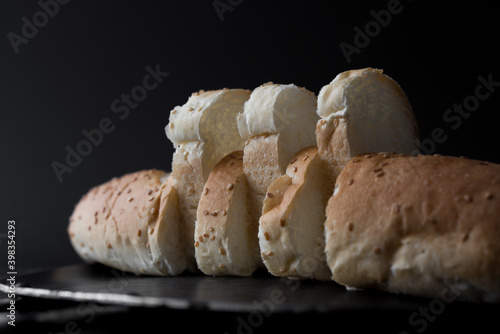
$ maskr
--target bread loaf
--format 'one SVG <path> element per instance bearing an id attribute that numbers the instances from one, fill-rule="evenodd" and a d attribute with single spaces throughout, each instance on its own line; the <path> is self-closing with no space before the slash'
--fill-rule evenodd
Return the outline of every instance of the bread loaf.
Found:
<path id="1" fill-rule="evenodd" d="M 324 242 L 324 227 L 326 203 L 332 194 L 337 176 L 352 156 L 364 152 L 392 151 L 411 154 L 418 153 L 418 132 L 412 108 L 404 93 L 394 80 L 385 75 L 379 70 L 368 68 L 341 73 L 329 84 L 322 88 L 318 97 L 318 107 L 317 112 L 321 118 L 317 124 L 316 131 L 317 149 L 308 149 L 298 154 L 288 167 L 287 176 L 276 180 L 266 191 L 274 197 L 266 199 L 264 211 L 259 223 L 259 242 L 266 267 L 273 275 L 303 278 L 329 279 L 330 275 L 325 257 L 318 249 L 322 249 Z M 274 196 L 277 190 L 284 196 Z"/>
<path id="2" fill-rule="evenodd" d="M 189 265 L 179 238 L 180 218 L 177 195 L 172 180 L 167 173 L 156 170 L 150 170 L 128 174 L 93 188 L 84 196 L 76 206 L 70 220 L 68 231 L 72 245 L 78 254 L 87 262 L 98 262 L 114 268 L 138 274 L 161 275 L 177 275 L 183 272 Z"/>
<path id="3" fill-rule="evenodd" d="M 192 271 L 196 270 L 194 243 L 194 232 L 198 203 L 205 184 L 211 171 L 222 158 L 229 153 L 243 148 L 244 141 L 239 135 L 235 117 L 243 110 L 244 102 L 250 97 L 250 91 L 239 89 L 224 89 L 213 91 L 203 91 L 193 94 L 183 106 L 177 106 L 171 111 L 170 120 L 166 128 L 167 137 L 171 140 L 175 148 L 172 164 L 172 174 L 179 199 L 179 207 L 184 225 L 181 229 L 181 241 L 184 247 Z"/>
<path id="4" fill-rule="evenodd" d="M 431 156 L 412 157 L 390 154 L 365 154 L 352 159 L 338 178 L 334 195 L 330 198 L 326 211 L 326 255 L 333 279 L 343 285 L 356 288 L 376 288 L 395 293 L 402 293 L 439 299 L 450 283 L 457 288 L 458 299 L 494 302 L 500 301 L 500 202 L 500 165 L 479 161 L 451 157 Z"/>

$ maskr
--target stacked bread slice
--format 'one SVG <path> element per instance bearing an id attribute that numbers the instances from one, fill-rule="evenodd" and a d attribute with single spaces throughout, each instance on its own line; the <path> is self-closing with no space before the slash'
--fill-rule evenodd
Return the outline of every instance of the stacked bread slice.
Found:
<path id="1" fill-rule="evenodd" d="M 415 157 L 419 152 L 418 128 L 410 103 L 399 85 L 380 70 L 368 68 L 342 73 L 321 89 L 317 98 L 312 92 L 294 85 L 265 84 L 253 90 L 231 89 L 194 93 L 185 104 L 172 109 L 166 132 L 175 147 L 171 175 L 155 170 L 132 173 L 94 188 L 80 200 L 71 216 L 68 230 L 73 247 L 83 259 L 139 274 L 174 276 L 187 270 L 212 275 L 251 276 L 257 269 L 266 270 L 273 275 L 291 278 L 329 280 L 354 288 L 374 287 L 392 292 L 437 297 L 446 281 L 460 282 L 467 289 L 462 298 L 492 301 L 500 300 L 500 267 L 498 262 L 500 231 L 500 166 L 471 160 L 436 157 Z"/>
<path id="2" fill-rule="evenodd" d="M 275 181 L 268 190 L 271 195 L 277 192 L 284 194 L 279 201 L 272 199 L 267 200 L 266 207 L 260 219 L 259 238 L 264 262 L 271 273 L 280 276 L 328 280 L 331 276 L 324 253 L 324 228 L 326 203 L 333 192 L 336 179 L 340 172 L 351 158 L 361 153 L 391 151 L 408 154 L 418 153 L 418 131 L 412 108 L 405 94 L 398 84 L 379 70 L 365 69 L 345 72 L 338 75 L 332 82 L 321 89 L 318 99 L 318 113 L 321 118 L 316 127 L 317 149 L 299 152 L 289 165 L 287 175 Z"/>
<path id="3" fill-rule="evenodd" d="M 85 261 L 102 263 L 108 266 L 139 274 L 162 275 L 177 275 L 183 272 L 187 267 L 188 262 L 180 238 L 180 217 L 177 192 L 173 184 L 173 179 L 165 172 L 154 170 L 150 170 L 128 174 L 91 189 L 78 203 L 71 218 L 68 230 L 73 247 Z"/>
<path id="4" fill-rule="evenodd" d="M 193 94 L 183 106 L 178 106 L 171 110 L 169 122 L 166 128 L 167 137 L 171 140 L 175 148 L 172 164 L 172 176 L 179 198 L 179 209 L 181 213 L 180 229 L 181 240 L 191 272 L 197 269 L 194 254 L 194 243 L 193 239 L 196 220 L 198 203 L 209 175 L 217 163 L 226 155 L 232 152 L 243 148 L 244 141 L 239 135 L 235 119 L 242 109 L 244 104 L 250 96 L 250 91 L 239 89 L 224 89 L 215 91 L 201 91 Z"/>
<path id="5" fill-rule="evenodd" d="M 283 174 L 289 161 L 298 150 L 314 144 L 314 131 L 317 120 L 315 95 L 307 90 L 293 85 L 281 85 L 269 83 L 255 89 L 237 119 L 240 136 L 246 141 L 243 152 L 236 154 L 238 159 L 224 159 L 210 175 L 198 208 L 197 225 L 195 234 L 196 258 L 199 268 L 207 275 L 251 275 L 257 268 L 262 267 L 262 263 L 257 234 L 259 219 L 261 215 L 263 202 L 272 181 Z M 228 213 L 218 216 L 217 212 Z M 205 240 L 204 235 L 210 236 Z"/>

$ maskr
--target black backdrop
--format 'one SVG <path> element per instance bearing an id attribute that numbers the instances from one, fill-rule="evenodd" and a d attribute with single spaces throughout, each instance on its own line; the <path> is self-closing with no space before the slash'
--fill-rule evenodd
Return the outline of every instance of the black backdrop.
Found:
<path id="1" fill-rule="evenodd" d="M 200 89 L 239 88 L 251 89 L 265 82 L 294 83 L 317 93 L 341 71 L 369 66 L 380 68 L 400 83 L 414 107 L 426 153 L 437 153 L 471 157 L 500 163 L 498 132 L 495 121 L 500 99 L 500 73 L 495 66 L 498 60 L 498 2 L 481 3 L 455 2 L 451 5 L 438 5 L 430 1 L 417 0 L 355 2 L 351 1 L 261 1 L 239 0 L 202 1 L 62 1 L 56 8 L 54 0 L 41 2 L 9 0 L 0 2 L 0 193 L 0 254 L 6 254 L 7 220 L 16 220 L 17 264 L 19 272 L 80 262 L 72 250 L 66 234 L 66 226 L 74 205 L 90 187 L 131 171 L 152 168 L 170 170 L 173 148 L 164 133 L 170 109 L 183 104 L 191 93 Z M 68 147 L 87 153 L 80 161 L 73 157 L 73 167 L 58 178 L 54 170 L 54 162 L 65 164 Z M 89 147 L 79 143 L 86 138 L 82 131 L 93 132 L 104 120 L 113 131 L 93 138 L 97 145 Z M 144 76 L 154 69 L 164 73 L 160 83 L 149 92 L 141 88 Z M 132 93 L 139 100 L 137 104 L 120 100 Z M 0 256 L 0 268 L 6 268 L 6 256 Z M 438 141 L 432 139 L 433 132 L 440 130 Z M 349 60 L 341 49 L 349 50 Z M 465 102 L 467 109 L 456 109 Z"/>

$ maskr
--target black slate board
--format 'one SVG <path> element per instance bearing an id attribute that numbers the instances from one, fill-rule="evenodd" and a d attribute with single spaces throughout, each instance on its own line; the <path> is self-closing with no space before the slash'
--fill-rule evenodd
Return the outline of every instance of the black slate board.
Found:
<path id="1" fill-rule="evenodd" d="M 174 309 L 191 309 L 233 312 L 292 312 L 296 313 L 311 312 L 328 312 L 358 310 L 404 310 L 413 311 L 430 301 L 423 299 L 386 293 L 378 291 L 348 291 L 343 287 L 333 282 L 322 282 L 310 280 L 294 280 L 274 277 L 264 273 L 251 277 L 217 277 L 189 274 L 176 277 L 164 277 L 138 276 L 100 265 L 83 264 L 54 269 L 16 277 L 16 295 L 50 299 L 57 299 L 79 301 L 93 301 L 102 303 L 123 305 L 135 307 L 166 307 Z M 9 288 L 4 284 L 0 284 L 0 291 L 6 292 Z"/>

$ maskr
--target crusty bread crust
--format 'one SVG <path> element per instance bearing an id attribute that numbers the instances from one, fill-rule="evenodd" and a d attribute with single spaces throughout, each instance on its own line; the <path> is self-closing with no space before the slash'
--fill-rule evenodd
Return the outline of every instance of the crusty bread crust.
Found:
<path id="1" fill-rule="evenodd" d="M 197 222 L 194 237 L 194 242 L 196 258 L 199 269 L 204 273 L 210 275 L 226 275 L 249 276 L 255 271 L 260 261 L 259 249 L 257 242 L 257 227 L 250 219 L 247 200 L 248 188 L 246 178 L 243 172 L 243 151 L 236 151 L 223 158 L 212 171 L 207 181 L 198 206 L 197 215 Z"/>
<path id="2" fill-rule="evenodd" d="M 186 269 L 187 263 L 183 250 L 179 242 L 179 218 L 177 196 L 171 180 L 165 172 L 154 170 L 150 170 L 128 174 L 93 188 L 85 195 L 76 206 L 70 220 L 68 231 L 72 245 L 78 254 L 88 262 L 99 262 L 114 268 L 139 274 L 162 275 L 178 275 Z"/>
<path id="3" fill-rule="evenodd" d="M 324 181 L 327 176 L 327 171 L 317 153 L 317 147 L 308 147 L 299 151 L 291 161 L 287 169 L 287 174 L 275 180 L 269 187 L 264 203 L 264 210 L 259 222 L 259 241 L 262 258 L 269 272 L 275 276 L 305 278 L 313 278 L 327 281 L 331 275 L 324 252 L 324 226 L 325 216 L 324 211 L 328 197 L 331 192 Z"/>
<path id="4" fill-rule="evenodd" d="M 460 292 L 459 299 L 493 301 L 500 301 L 500 210 L 500 165 L 479 161 L 451 157 L 431 156 L 410 157 L 391 154 L 368 154 L 353 158 L 339 176 L 334 194 L 330 199 L 326 211 L 326 252 L 333 279 L 343 285 L 358 288 L 374 287 L 392 292 L 435 298 L 439 298 L 447 283 L 457 284 Z"/>

